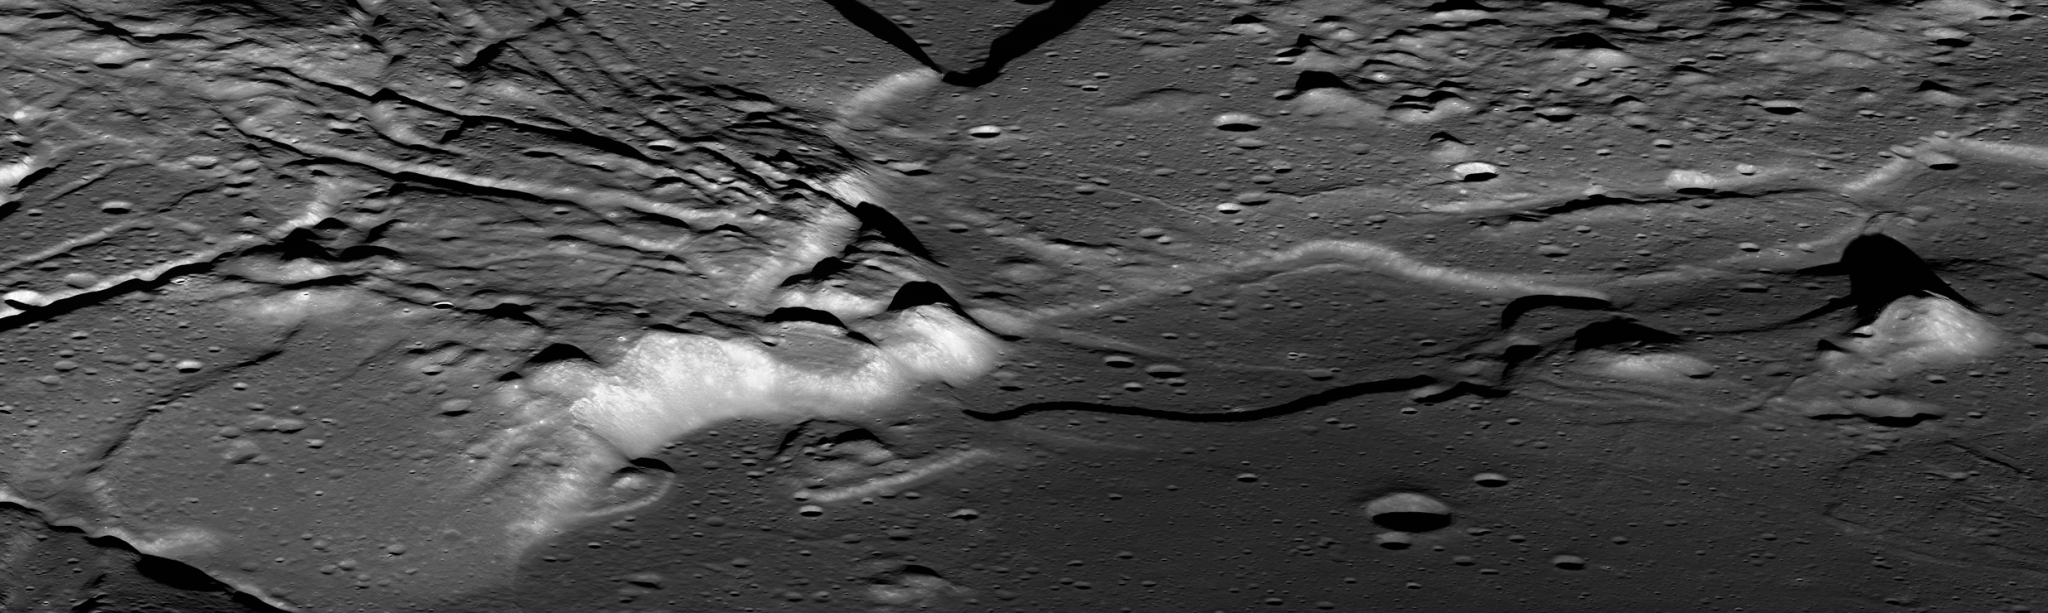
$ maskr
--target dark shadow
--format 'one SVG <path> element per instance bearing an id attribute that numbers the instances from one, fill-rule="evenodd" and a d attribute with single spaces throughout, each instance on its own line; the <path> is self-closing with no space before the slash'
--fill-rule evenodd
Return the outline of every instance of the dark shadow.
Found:
<path id="1" fill-rule="evenodd" d="M 943 578 L 941 574 L 931 567 L 917 564 L 906 564 L 896 571 L 903 575 L 912 575 L 936 578 Z"/>
<path id="2" fill-rule="evenodd" d="M 655 322 L 645 326 L 648 330 L 685 335 L 698 334 L 699 332 L 674 323 L 662 322 Z M 724 323 L 715 318 L 700 312 L 694 312 L 689 316 L 702 319 L 726 328 Z"/>
<path id="3" fill-rule="evenodd" d="M 1403 95 L 1396 98 L 1389 108 L 1411 108 L 1425 110 L 1433 109 L 1440 103 L 1453 100 L 1463 100 L 1463 97 L 1449 91 L 1436 91 L 1421 95 Z"/>
<path id="4" fill-rule="evenodd" d="M 203 572 L 189 565 L 170 559 L 144 554 L 135 564 L 136 570 L 144 577 L 166 586 L 186 591 L 226 591 L 226 586 Z"/>
<path id="5" fill-rule="evenodd" d="M 1812 416 L 1808 419 L 1827 423 L 1861 421 L 1876 425 L 1894 428 L 1909 428 L 1924 422 L 1940 419 L 1939 417 L 1926 414 L 1919 414 L 1903 417 L 1881 416 L 1859 414 L 1844 413 Z"/>
<path id="6" fill-rule="evenodd" d="M 900 26 L 883 15 L 857 0 L 823 0 L 839 12 L 848 22 L 866 31 L 880 40 L 898 49 L 927 68 L 943 73 L 945 69 L 926 53 L 913 37 L 903 30 Z"/>
<path id="7" fill-rule="evenodd" d="M 1403 532 L 1418 533 L 1434 531 L 1447 527 L 1453 522 L 1450 515 L 1437 513 L 1399 512 L 1377 514 L 1372 519 L 1373 523 L 1387 529 Z"/>
<path id="8" fill-rule="evenodd" d="M 1592 33 L 1577 33 L 1552 38 L 1544 42 L 1540 47 L 1552 49 L 1608 49 L 1619 50 L 1616 46 L 1604 38 Z"/>
<path id="9" fill-rule="evenodd" d="M 1074 401 L 1058 401 L 1034 403 L 1003 410 L 984 412 L 969 408 L 964 412 L 971 417 L 984 421 L 1003 421 L 1041 412 L 1068 411 L 1122 415 L 1192 423 L 1231 423 L 1257 421 L 1294 413 L 1354 397 L 1372 394 L 1400 392 L 1419 388 L 1438 381 L 1425 375 L 1401 378 L 1345 385 L 1314 393 L 1273 406 L 1216 413 L 1188 413 L 1156 409 Z"/>
<path id="10" fill-rule="evenodd" d="M 874 232 L 890 243 L 919 258 L 935 262 L 929 251 L 907 226 L 885 209 L 871 203 L 863 202 L 854 207 L 853 213 L 862 222 L 864 229 Z"/>
<path id="11" fill-rule="evenodd" d="M 1321 49 L 1316 43 L 1316 39 L 1306 34 L 1297 36 L 1293 44 L 1277 52 L 1275 57 L 1293 57 L 1302 55 L 1311 49 Z M 1258 22 L 1254 18 L 1252 22 Z M 1234 19 L 1233 24 L 1238 22 Z"/>
<path id="12" fill-rule="evenodd" d="M 527 305 L 509 302 L 501 302 L 480 311 L 485 316 L 510 320 L 545 328 L 545 325 L 530 315 L 531 306 Z"/>
<path id="13" fill-rule="evenodd" d="M 301 227 L 292 230 L 284 237 L 270 244 L 250 249 L 246 252 L 253 255 L 274 255 L 286 260 L 307 259 L 330 261 L 334 258 L 333 253 L 319 243 L 320 239 L 312 229 Z"/>
<path id="14" fill-rule="evenodd" d="M 853 427 L 829 438 L 825 441 L 835 445 L 857 442 L 870 442 L 879 445 L 884 445 L 883 441 L 872 432 L 864 428 Z"/>
<path id="15" fill-rule="evenodd" d="M 1929 80 L 1924 80 L 1913 90 L 1917 93 L 1936 92 L 1954 94 L 1955 90 L 1935 81 Z"/>
<path id="16" fill-rule="evenodd" d="M 174 266 L 154 278 L 142 279 L 128 279 L 101 291 L 84 293 L 42 305 L 19 304 L 9 301 L 7 305 L 22 309 L 26 311 L 0 322 L 0 331 L 11 330 L 55 319 L 89 306 L 102 303 L 128 293 L 155 291 L 183 275 L 194 274 L 212 269 L 215 262 L 206 261 Z"/>
<path id="17" fill-rule="evenodd" d="M 630 461 L 630 466 L 620 471 L 631 471 L 665 473 L 673 474 L 675 471 L 669 464 L 661 460 L 652 458 L 638 458 Z"/>
<path id="18" fill-rule="evenodd" d="M 530 367 L 552 363 L 573 361 L 594 362 L 595 360 L 586 352 L 575 346 L 565 343 L 554 343 L 544 348 L 527 360 L 525 366 Z"/>
<path id="19" fill-rule="evenodd" d="M 926 281 L 914 281 L 901 286 L 888 306 L 888 311 L 899 311 L 920 306 L 935 305 L 943 305 L 963 314 L 965 309 L 944 288 L 935 283 Z"/>
<path id="20" fill-rule="evenodd" d="M 1641 346 L 1674 345 L 1683 341 L 1680 336 L 1645 326 L 1635 322 L 1619 319 L 1613 319 L 1590 324 L 1580 329 L 1574 336 L 1574 351 L 1580 351 L 1598 348 L 1621 346 Z"/>
<path id="21" fill-rule="evenodd" d="M 398 255 L 397 251 L 384 246 L 358 243 L 336 251 L 323 243 L 344 241 L 333 237 L 349 230 L 348 226 L 338 220 L 329 219 L 311 228 L 305 227 L 295 228 L 285 236 L 271 243 L 250 248 L 243 253 L 251 255 L 268 255 L 283 260 L 315 260 L 329 262 L 350 262 L 376 257 L 394 257 Z"/>
<path id="22" fill-rule="evenodd" d="M 1899 241 L 1883 234 L 1872 234 L 1853 239 L 1845 248 L 1840 262 L 1841 268 L 1850 278 L 1852 301 L 1861 322 L 1873 321 L 1883 308 L 1899 298 L 1917 295 L 1935 295 L 1947 298 L 1973 310 L 1977 307 L 1940 279 L 1926 262 Z"/>
<path id="23" fill-rule="evenodd" d="M 1614 206 L 1642 205 L 1643 201 L 1631 197 L 1609 194 L 1595 194 L 1575 198 L 1539 209 L 1511 214 L 1508 218 L 1519 221 L 1538 221 L 1552 216 L 1574 211 Z"/>
<path id="24" fill-rule="evenodd" d="M 1079 24 L 1092 12 L 1106 4 L 1109 0 L 1053 0 L 1046 7 L 1026 18 L 1008 31 L 992 41 L 985 62 L 967 71 L 945 73 L 944 82 L 967 87 L 977 87 L 991 82 L 999 76 L 1009 63 L 1067 32 Z"/>
<path id="25" fill-rule="evenodd" d="M 363 275 L 348 274 L 350 275 L 338 275 L 323 277 L 300 281 L 280 283 L 278 287 L 284 289 L 298 289 L 332 287 L 345 287 L 354 285 L 362 281 Z"/>
<path id="26" fill-rule="evenodd" d="M 1867 422 L 1878 425 L 1895 428 L 1908 428 L 1923 422 L 1938 419 L 1937 416 L 1921 414 L 1903 417 L 1879 416 L 1862 416 Z"/>
<path id="27" fill-rule="evenodd" d="M 1521 317 L 1532 311 L 1549 308 L 1592 311 L 1605 311 L 1612 310 L 1613 306 L 1609 301 L 1593 298 L 1547 295 L 1534 295 L 1520 297 L 1513 300 L 1503 309 L 1501 323 L 1503 329 L 1512 328 Z"/>
<path id="28" fill-rule="evenodd" d="M 644 154 L 635 144 L 620 141 L 608 136 L 569 126 L 554 128 L 493 117 L 460 117 L 465 130 L 472 124 L 496 129 L 505 134 L 535 134 L 546 138 L 616 155 L 628 159 L 653 162 L 657 160 Z M 478 189 L 466 184 L 454 184 L 460 192 L 467 193 Z M 402 98 L 398 98 L 416 106 L 430 109 L 427 105 Z M 436 112 L 442 117 L 448 115 Z"/>
<path id="29" fill-rule="evenodd" d="M 809 322 L 844 329 L 845 325 L 840 319 L 831 313 L 821 310 L 803 307 L 785 307 L 777 309 L 766 316 L 765 321 L 769 323 L 800 322 Z"/>
<path id="30" fill-rule="evenodd" d="M 837 257 L 826 257 L 819 260 L 809 272 L 791 276 L 783 281 L 782 286 L 786 287 L 793 286 L 809 281 L 825 281 L 838 273 L 853 269 L 853 265 Z"/>
<path id="31" fill-rule="evenodd" d="M 135 564 L 136 572 L 143 577 L 166 587 L 185 592 L 199 592 L 223 595 L 236 606 L 235 610 L 250 613 L 283 613 L 280 609 L 211 577 L 199 569 L 178 561 L 136 552 L 127 542 L 112 538 L 99 537 L 87 539 L 94 544 L 136 553 L 139 557 Z M 210 608 L 206 610 L 222 610 L 215 608 Z"/>
<path id="32" fill-rule="evenodd" d="M 1303 71 L 1298 76 L 1292 89 L 1298 92 L 1305 92 L 1316 89 L 1328 88 L 1349 90 L 1353 88 L 1335 74 L 1321 71 Z"/>
<path id="33" fill-rule="evenodd" d="M 654 225 L 664 226 L 681 230 L 694 230 L 689 224 L 674 217 L 651 211 L 631 211 L 627 213 L 632 221 Z"/>
<path id="34" fill-rule="evenodd" d="M 1859 326 L 1874 320 L 1883 308 L 1899 298 L 1914 295 L 1936 295 L 1948 298 L 1975 311 L 1977 307 L 1941 280 L 1923 260 L 1895 239 L 1879 234 L 1859 237 L 1849 242 L 1840 261 L 1799 270 L 1799 274 L 1809 276 L 1849 276 L 1851 285 L 1849 296 L 1835 298 L 1812 310 L 1791 319 L 1788 323 L 1800 323 L 1813 320 L 1846 308 L 1854 308 Z"/>
<path id="35" fill-rule="evenodd" d="M 1800 324 L 1814 320 L 1843 309 L 1853 306 L 1853 301 L 1847 298 L 1837 298 L 1826 303 L 1819 307 L 1788 320 L 1784 325 Z M 1813 348 L 1814 352 L 1831 352 L 1854 353 L 1849 348 L 1840 344 L 1841 338 L 1823 338 L 1816 340 Z"/>

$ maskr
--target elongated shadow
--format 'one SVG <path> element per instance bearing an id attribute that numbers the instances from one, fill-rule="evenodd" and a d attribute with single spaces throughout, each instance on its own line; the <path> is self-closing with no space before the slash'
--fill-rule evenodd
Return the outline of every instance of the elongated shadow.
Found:
<path id="1" fill-rule="evenodd" d="M 1515 298 L 1502 311 L 1500 327 L 1504 330 L 1513 328 L 1522 317 L 1532 311 L 1549 308 L 1591 311 L 1614 311 L 1614 306 L 1610 301 L 1594 298 L 1537 294 Z"/>
<path id="2" fill-rule="evenodd" d="M 1878 234 L 1858 237 L 1846 245 L 1841 261 L 1802 269 L 1799 274 L 1813 276 L 1849 276 L 1850 292 L 1792 319 L 1788 323 L 1803 323 L 1846 309 L 1854 309 L 1856 327 L 1877 320 L 1885 307 L 1900 298 L 1915 295 L 1944 297 L 1974 311 L 1980 308 L 1940 278 L 1934 269 L 1909 248 L 1892 237 Z"/>
<path id="3" fill-rule="evenodd" d="M 865 30 L 884 42 L 899 49 L 924 66 L 938 72 L 945 72 L 944 68 L 938 65 L 907 32 L 888 18 L 857 0 L 824 0 L 834 8 L 850 23 Z"/>
<path id="4" fill-rule="evenodd" d="M 905 224 L 885 209 L 871 203 L 863 202 L 854 207 L 853 213 L 863 223 L 864 229 L 878 233 L 883 239 L 921 259 L 936 261 L 928 249 Z"/>
<path id="5" fill-rule="evenodd" d="M 1819 276 L 1849 276 L 1851 293 L 1793 319 L 1794 323 L 1808 321 L 1844 308 L 1854 307 L 1859 325 L 1875 320 L 1886 306 L 1899 298 L 1916 295 L 1942 296 L 1973 310 L 1979 308 L 1942 280 L 1930 266 L 1908 247 L 1891 237 L 1881 234 L 1859 236 L 1847 245 L 1839 261 L 1802 270 L 1801 274 Z"/>
<path id="6" fill-rule="evenodd" d="M 1908 247 L 1890 236 L 1876 234 L 1857 237 L 1846 246 L 1841 261 L 1850 279 L 1852 296 L 1856 299 L 1859 315 L 1866 320 L 1875 319 L 1882 310 L 1893 301 L 1909 295 L 1939 295 L 1972 309 L 1977 307 L 1941 279 L 1930 266 Z"/>
<path id="7" fill-rule="evenodd" d="M 1436 383 L 1437 379 L 1427 376 L 1414 376 L 1344 385 L 1313 393 L 1272 406 L 1217 413 L 1194 413 L 1097 403 L 1070 401 L 1039 402 L 1001 410 L 987 411 L 967 410 L 966 415 L 981 421 L 1004 421 L 1035 413 L 1059 411 L 1087 412 L 1144 417 L 1170 421 L 1202 423 L 1227 423 L 1255 421 L 1298 412 L 1359 396 L 1406 391 Z"/>
<path id="8" fill-rule="evenodd" d="M 985 62 L 967 71 L 945 73 L 944 81 L 951 84 L 969 87 L 975 87 L 989 83 L 999 76 L 1009 63 L 1074 28 L 1095 10 L 1106 4 L 1110 0 L 1053 0 L 1047 7 L 1029 16 L 1005 33 L 992 41 Z"/>
<path id="9" fill-rule="evenodd" d="M 1658 346 L 1677 345 L 1683 342 L 1682 337 L 1635 322 L 1617 318 L 1593 323 L 1583 327 L 1574 334 L 1573 349 L 1579 351 L 1620 346 L 1625 347 Z"/>

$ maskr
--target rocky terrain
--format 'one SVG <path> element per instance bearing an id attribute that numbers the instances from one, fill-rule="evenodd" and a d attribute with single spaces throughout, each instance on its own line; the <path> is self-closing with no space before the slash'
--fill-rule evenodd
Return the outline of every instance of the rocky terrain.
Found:
<path id="1" fill-rule="evenodd" d="M 2035 397 L 2048 366 L 2048 212 L 2043 7 L 2015 0 L 1392 1 L 922 0 L 0 0 L 0 550 L 0 608 L 10 611 L 1638 611 L 2029 611 L 2048 605 L 2048 430 Z"/>

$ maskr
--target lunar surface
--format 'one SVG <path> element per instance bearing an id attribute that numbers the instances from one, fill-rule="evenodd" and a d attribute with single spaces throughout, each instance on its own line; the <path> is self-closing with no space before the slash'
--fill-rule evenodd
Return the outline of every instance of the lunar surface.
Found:
<path id="1" fill-rule="evenodd" d="M 0 0 L 0 610 L 27 612 L 466 612 L 2037 611 L 2048 606 L 2048 426 L 2039 398 L 2048 361 L 2048 28 L 2032 0 Z"/>

